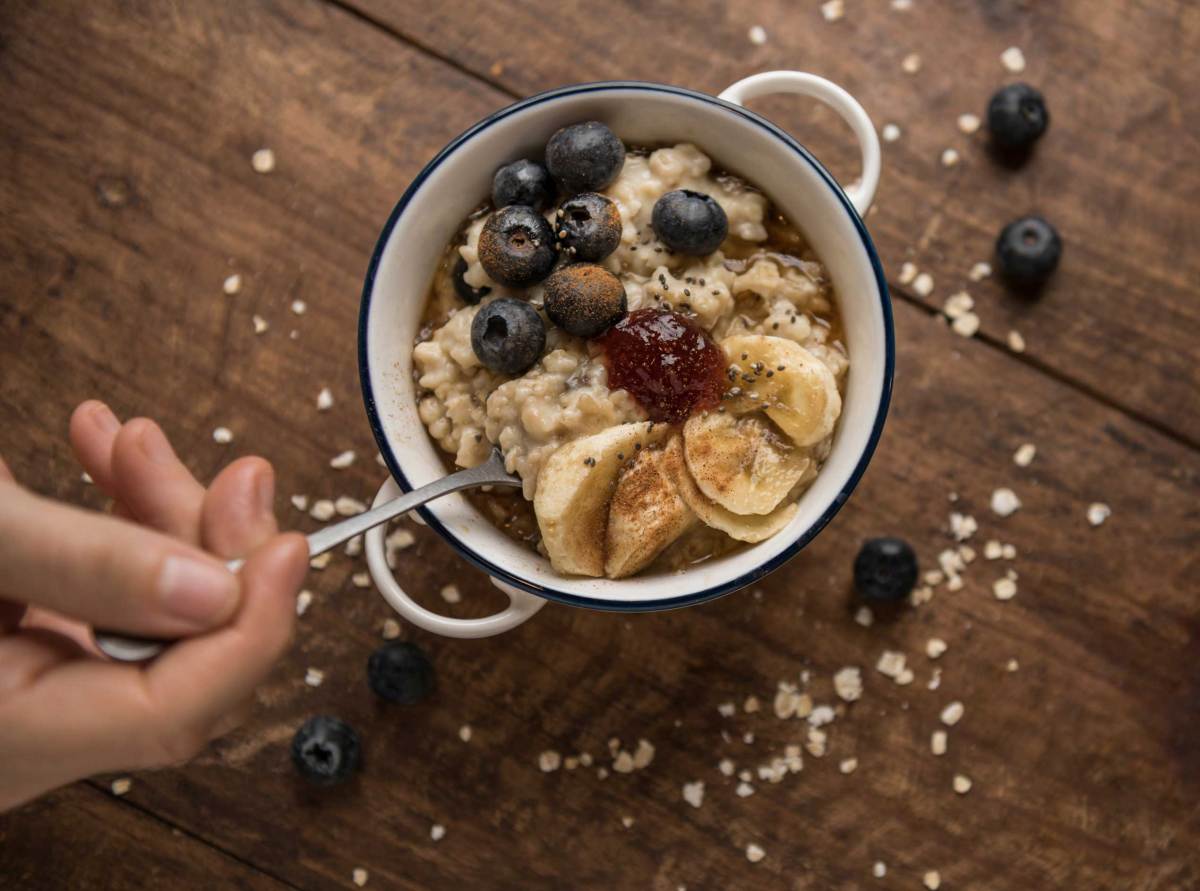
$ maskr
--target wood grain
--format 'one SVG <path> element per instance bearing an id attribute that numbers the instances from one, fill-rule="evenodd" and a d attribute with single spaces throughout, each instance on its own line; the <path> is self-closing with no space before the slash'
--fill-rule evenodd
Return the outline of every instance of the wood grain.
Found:
<path id="1" fill-rule="evenodd" d="M 137 776 L 129 801 L 296 888 L 346 887 L 354 867 L 368 868 L 375 888 L 872 888 L 871 864 L 886 861 L 891 887 L 916 887 L 930 868 L 951 888 L 1179 889 L 1200 885 L 1200 674 L 1196 591 L 1200 582 L 1200 452 L 982 341 L 960 339 L 916 304 L 899 304 L 897 398 L 881 448 L 859 491 L 827 531 L 797 559 L 756 589 L 682 612 L 624 616 L 549 606 L 527 625 L 500 639 L 456 643 L 405 630 L 434 656 L 440 687 L 431 702 L 401 710 L 373 701 L 362 677 L 387 607 L 350 581 L 365 565 L 342 555 L 308 581 L 316 596 L 290 656 L 260 693 L 259 716 L 186 768 Z M 369 497 L 382 476 L 358 400 L 353 348 L 358 290 L 376 231 L 413 173 L 451 136 L 508 99 L 503 93 L 334 6 L 294 0 L 258 5 L 77 4 L 72 11 L 10 4 L 0 18 L 0 107 L 10 123 L 0 140 L 0 356 L 0 455 L 36 490 L 99 505 L 96 493 L 79 482 L 62 436 L 70 406 L 90 394 L 161 419 L 198 474 L 206 477 L 235 455 L 255 450 L 276 462 L 284 521 L 306 530 L 317 525 L 287 505 L 286 494 Z M 851 619 L 849 565 L 863 537 L 898 532 L 913 540 L 927 569 L 945 546 L 949 510 L 977 517 L 976 550 L 992 536 L 1017 545 L 1018 597 L 1002 604 L 989 591 L 1003 564 L 976 560 L 962 589 L 862 628 Z M 753 779 L 756 794 L 742 799 L 716 766 L 723 756 L 750 770 L 804 738 L 804 723 L 770 714 L 776 683 L 809 671 L 815 700 L 834 704 L 830 676 L 845 665 L 862 666 L 866 693 L 831 725 L 829 751 L 777 785 Z M 316 712 L 339 713 L 363 733 L 366 768 L 351 785 L 319 794 L 293 776 L 286 745 L 301 720 Z M 442 584 L 457 583 L 465 598 L 447 614 L 485 615 L 501 598 L 428 530 L 414 527 L 418 544 L 401 557 L 405 584 L 432 605 Z M 632 775 L 538 769 L 539 752 L 589 753 L 611 770 L 610 737 L 631 750 L 642 736 L 657 746 L 653 763 Z M 904 155 L 872 224 L 897 252 L 900 209 L 934 174 Z M 1125 353 L 1072 354 L 1071 376 L 1120 379 L 1133 363 Z M 171 853 L 152 841 L 115 850 L 105 859 L 179 856 L 220 878 L 212 853 Z M 948 701 L 966 704 L 945 757 L 931 756 L 928 738 Z M 901 688 L 872 669 L 884 649 L 906 652 L 917 680 Z M 943 203 L 947 234 L 996 199 L 973 192 Z M 1068 265 L 1035 313 L 1049 312 L 1096 272 Z M 1121 398 L 1161 385 L 1177 397 L 1196 385 L 1190 366 L 1169 384 L 1156 363 Z M 1117 258 L 1131 277 L 1174 276 L 1162 255 Z M 432 46 L 449 27 L 440 9 L 421 8 L 409 19 Z M 995 486 L 1014 487 L 1025 506 L 1003 521 L 986 507 Z M 4 853 L 9 870 L 34 870 L 47 855 L 27 842 Z M 813 43 L 834 74 L 858 92 L 871 69 L 843 78 L 841 54 Z M 563 56 L 597 68 L 604 61 L 563 29 Z M 754 694 L 765 709 L 723 719 L 716 706 Z M 277 170 L 256 175 L 248 158 L 261 145 L 275 149 Z M 765 22 L 774 39 L 816 40 L 782 18 Z M 1112 504 L 1113 518 L 1094 530 L 1083 515 L 1092 500 Z M 1030 469 L 1015 468 L 1010 455 L 1025 440 L 1040 450 Z M 328 458 L 348 447 L 361 456 L 348 471 L 329 471 Z M 67 799 L 50 798 L 42 813 L 71 827 Z M 683 783 L 708 783 L 699 810 L 681 800 Z M 333 411 L 318 415 L 313 399 L 323 385 L 336 393 Z M 922 654 L 932 635 L 951 647 L 936 665 Z M 240 295 L 224 296 L 220 282 L 234 270 L 245 280 Z M 478 48 L 453 44 L 441 50 L 473 66 Z M 950 790 L 956 771 L 975 781 L 966 797 Z M 217 424 L 235 430 L 231 447 L 210 440 Z M 308 665 L 327 672 L 319 689 L 302 682 Z M 758 865 L 743 856 L 751 841 L 768 852 Z M 250 317 L 257 312 L 272 328 L 256 338 Z M 121 872 L 109 888 L 144 887 Z M 1191 351 L 1183 332 L 1155 333 Z M 837 762 L 853 755 L 859 769 L 842 776 Z"/>
<path id="2" fill-rule="evenodd" d="M 860 99 L 878 126 L 896 122 L 904 135 L 884 148 L 884 172 L 869 223 L 894 289 L 937 310 L 951 293 L 966 288 L 977 301 L 984 337 L 1001 346 L 1013 328 L 1024 334 L 1030 361 L 1196 445 L 1200 443 L 1200 389 L 1193 385 L 1200 356 L 1200 304 L 1193 298 L 1200 269 L 1200 169 L 1192 162 L 1200 146 L 1200 105 L 1192 85 L 1200 80 L 1200 5 L 1184 2 L 921 2 L 901 13 L 884 3 L 847 3 L 843 20 L 825 23 L 817 2 L 800 5 L 784 0 L 729 4 L 719 2 L 615 3 L 601 16 L 587 0 L 564 0 L 550 16 L 535 4 L 506 7 L 503 15 L 463 16 L 457 4 L 433 5 L 407 0 L 345 0 L 402 37 L 458 61 L 515 97 L 576 81 L 638 79 L 679 84 L 715 94 L 751 72 L 793 67 L 830 77 Z M 977 261 L 991 261 L 995 237 L 1008 220 L 1036 212 L 1056 223 L 1066 244 L 1061 271 L 1039 300 L 1022 299 L 994 280 L 976 284 L 966 274 Z M 964 137 L 955 122 L 964 111 L 982 116 L 992 91 L 1015 78 L 1035 83 L 1046 95 L 1053 123 L 1031 161 L 1018 171 L 993 162 L 984 132 Z M 800 138 L 846 183 L 858 175 L 858 157 L 848 130 L 832 112 L 791 96 L 752 104 Z M 905 260 L 934 275 L 935 291 L 924 299 L 895 279 Z M 1011 45 L 1022 47 L 1029 67 L 1019 76 L 1005 71 L 998 57 Z M 903 74 L 900 61 L 912 52 L 923 60 L 918 74 Z M 754 23 L 766 28 L 768 43 L 755 47 L 746 36 Z M 963 160 L 951 169 L 939 163 L 944 148 L 956 148 Z"/>
<path id="3" fill-rule="evenodd" d="M 9 891 L 40 891 L 54 889 L 168 887 L 174 889 L 236 888 L 257 891 L 280 891 L 291 886 L 271 878 L 254 866 L 242 863 L 85 783 L 57 791 L 0 819 L 0 876 Z"/>

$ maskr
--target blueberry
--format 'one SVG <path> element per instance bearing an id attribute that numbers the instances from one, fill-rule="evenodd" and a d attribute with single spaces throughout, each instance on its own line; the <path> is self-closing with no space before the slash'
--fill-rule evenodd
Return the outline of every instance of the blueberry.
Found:
<path id="1" fill-rule="evenodd" d="M 471 330 L 471 345 L 478 359 L 486 367 L 498 373 L 513 375 L 520 374 L 532 366 L 539 358 L 545 345 L 546 334 L 544 321 L 531 305 L 517 298 L 499 298 L 481 308 L 473 320 Z"/>
<path id="2" fill-rule="evenodd" d="M 394 641 L 380 646 L 369 657 L 367 669 L 369 685 L 374 693 L 386 701 L 406 705 L 412 705 L 425 700 L 434 689 L 434 674 L 433 665 L 420 647 L 410 642 Z"/>
<path id="3" fill-rule="evenodd" d="M 464 279 L 468 266 L 464 258 L 459 256 L 452 273 L 453 286 L 456 293 L 465 303 L 472 305 L 477 304 L 493 290 L 487 286 L 475 288 L 468 284 Z"/>
<path id="4" fill-rule="evenodd" d="M 291 757 L 299 773 L 306 779 L 318 785 L 333 785 L 345 780 L 359 768 L 361 748 L 358 735 L 354 729 L 336 717 L 319 715 L 309 719 L 296 732 L 291 743 Z"/>
<path id="5" fill-rule="evenodd" d="M 987 122 L 993 141 L 1002 149 L 1013 151 L 1027 150 L 1045 131 L 1049 122 L 1049 116 L 1042 94 L 1031 86 L 1023 83 L 1014 83 L 1001 88 L 990 99 L 987 110 Z"/>
<path id="6" fill-rule="evenodd" d="M 545 282 L 544 307 L 548 316 L 559 327 L 573 335 L 588 338 L 598 335 L 622 318 L 628 309 L 625 288 L 617 277 L 602 267 L 594 264 L 572 264 L 558 268 Z"/>
<path id="7" fill-rule="evenodd" d="M 998 266 L 1002 276 L 1017 286 L 1035 288 L 1045 282 L 1056 269 L 1062 253 L 1062 243 L 1059 235 L 1051 224 L 1038 216 L 1029 216 L 1011 222 L 1001 231 L 996 243 Z"/>
<path id="8" fill-rule="evenodd" d="M 616 179 L 624 163 L 625 147 L 619 138 L 605 125 L 595 120 L 561 128 L 548 141 L 546 149 L 546 164 L 555 180 L 569 193 L 597 191 L 606 187 Z"/>
<path id="9" fill-rule="evenodd" d="M 909 595 L 917 581 L 918 569 L 916 556 L 911 546 L 900 538 L 876 538 L 865 541 L 854 562 L 854 582 L 857 592 L 863 599 L 881 601 L 898 601 Z"/>
<path id="10" fill-rule="evenodd" d="M 511 287 L 524 287 L 544 279 L 554 266 L 557 256 L 553 230 L 545 219 L 529 206 L 513 205 L 496 210 L 490 215 L 480 235 L 478 245 L 479 257 L 485 271 L 495 281 Z"/>
<path id="11" fill-rule="evenodd" d="M 726 214 L 719 204 L 709 195 L 689 190 L 675 190 L 662 195 L 655 204 L 652 214 L 652 227 L 659 240 L 670 249 L 680 253 L 699 256 L 708 254 L 716 250 L 728 235 L 728 223 Z"/>
<path id="12" fill-rule="evenodd" d="M 525 205 L 539 211 L 553 204 L 556 189 L 548 170 L 542 165 L 526 159 L 520 159 L 500 168 L 494 175 L 492 189 L 492 201 L 496 208 L 512 205 Z"/>
<path id="13" fill-rule="evenodd" d="M 560 248 L 575 260 L 594 262 L 604 259 L 616 249 L 620 242 L 622 226 L 620 216 L 615 203 L 603 195 L 589 192 L 577 195 L 564 202 L 557 211 L 555 226 Z"/>

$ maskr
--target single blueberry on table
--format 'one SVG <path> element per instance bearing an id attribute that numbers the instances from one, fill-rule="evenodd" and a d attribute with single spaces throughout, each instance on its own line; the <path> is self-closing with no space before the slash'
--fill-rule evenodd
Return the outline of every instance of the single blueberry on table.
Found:
<path id="1" fill-rule="evenodd" d="M 307 780 L 318 785 L 334 785 L 347 779 L 358 769 L 361 757 L 361 748 L 359 738 L 355 730 L 337 717 L 318 715 L 309 719 L 296 732 L 291 743 L 291 758 L 298 772 Z"/>
<path id="2" fill-rule="evenodd" d="M 423 651 L 415 644 L 403 641 L 393 641 L 380 646 L 369 657 L 367 670 L 369 685 L 374 693 L 389 702 L 410 705 L 423 701 L 432 692 L 434 685 L 434 671 L 431 663 Z"/>
<path id="3" fill-rule="evenodd" d="M 917 582 L 918 566 L 915 553 L 908 543 L 898 538 L 882 537 L 867 540 L 862 546 L 854 562 L 854 584 L 859 596 L 866 600 L 883 601 L 898 601 L 907 597 Z"/>
<path id="4" fill-rule="evenodd" d="M 620 243 L 622 226 L 619 212 L 614 202 L 601 194 L 588 192 L 577 195 L 563 202 L 557 211 L 554 226 L 561 250 L 574 261 L 598 262 L 612 253 Z"/>
<path id="5" fill-rule="evenodd" d="M 1024 83 L 1014 83 L 1001 88 L 991 98 L 988 105 L 986 118 L 991 137 L 998 147 L 1006 151 L 1015 152 L 1028 150 L 1045 131 L 1049 122 L 1049 116 L 1043 96 L 1039 91 Z"/>
<path id="6" fill-rule="evenodd" d="M 493 290 L 487 286 L 475 288 L 468 284 L 464 278 L 468 265 L 463 257 L 459 256 L 452 273 L 453 286 L 456 293 L 465 303 L 472 305 L 477 304 Z"/>
<path id="7" fill-rule="evenodd" d="M 619 138 L 605 125 L 596 120 L 564 127 L 553 134 L 546 146 L 546 164 L 553 178 L 569 193 L 598 191 L 610 185 L 619 175 L 625 159 L 625 147 Z"/>
<path id="8" fill-rule="evenodd" d="M 1050 223 L 1038 216 L 1027 216 L 1011 222 L 1001 232 L 995 245 L 999 271 L 1004 278 L 1016 286 L 1029 289 L 1035 289 L 1046 281 L 1056 269 L 1062 255 L 1062 242 L 1058 233 Z"/>
<path id="9" fill-rule="evenodd" d="M 513 205 L 496 210 L 489 216 L 480 235 L 478 245 L 479 259 L 489 277 L 501 284 L 511 287 L 525 287 L 540 281 L 550 273 L 557 259 L 556 245 L 553 231 L 546 219 L 531 207 L 520 205 Z"/>
<path id="10" fill-rule="evenodd" d="M 546 339 L 545 324 L 536 310 L 526 301 L 511 297 L 497 299 L 482 307 L 472 321 L 471 344 L 476 356 L 484 366 L 498 373 L 512 375 L 520 374 L 529 368 L 540 358 Z"/>
<path id="11" fill-rule="evenodd" d="M 521 159 L 499 168 L 494 176 L 492 190 L 492 199 L 494 207 L 499 208 L 511 205 L 524 205 L 540 211 L 550 206 L 554 200 L 556 189 L 549 171 L 542 165 L 527 159 Z"/>
<path id="12" fill-rule="evenodd" d="M 702 256 L 714 252 L 725 239 L 728 233 L 728 223 L 726 215 L 720 204 L 709 195 L 691 190 L 675 190 L 662 195 L 655 204 L 652 213 L 651 225 L 658 239 L 672 251 L 689 255 Z"/>

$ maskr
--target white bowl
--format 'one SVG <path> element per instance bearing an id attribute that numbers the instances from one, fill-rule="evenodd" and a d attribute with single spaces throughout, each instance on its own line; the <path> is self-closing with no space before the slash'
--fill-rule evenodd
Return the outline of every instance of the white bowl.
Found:
<path id="1" fill-rule="evenodd" d="M 628 144 L 651 145 L 693 142 L 723 168 L 758 186 L 803 233 L 829 271 L 836 289 L 850 361 L 843 409 L 830 454 L 814 483 L 800 496 L 797 514 L 787 527 L 769 539 L 677 572 L 614 580 L 560 575 L 544 557 L 508 538 L 460 495 L 447 496 L 419 509 L 424 520 L 466 558 L 515 596 L 507 621 L 473 620 L 475 627 L 425 611 L 405 596 L 383 562 L 381 529 L 367 539 L 372 572 L 385 596 L 409 619 L 442 634 L 481 637 L 522 621 L 542 604 L 517 592 L 579 606 L 603 609 L 648 610 L 692 605 L 747 586 L 785 563 L 818 534 L 846 501 L 867 466 L 882 430 L 892 387 L 894 352 L 891 306 L 879 259 L 860 216 L 872 198 L 879 168 L 878 140 L 866 114 L 850 96 L 826 80 L 793 72 L 770 72 L 733 85 L 720 99 L 677 87 L 637 82 L 608 82 L 568 86 L 531 97 L 495 113 L 453 140 L 419 173 L 393 210 L 378 240 L 365 281 L 360 311 L 359 363 L 365 406 L 382 456 L 399 488 L 407 491 L 446 475 L 443 457 L 418 416 L 411 356 L 432 276 L 444 250 L 468 214 L 489 194 L 492 173 L 501 164 L 521 157 L 539 157 L 550 134 L 566 124 L 592 119 L 604 121 Z M 822 165 L 793 138 L 765 119 L 729 101 L 780 91 L 808 93 L 830 103 L 852 124 L 864 152 L 864 180 L 847 195 Z"/>

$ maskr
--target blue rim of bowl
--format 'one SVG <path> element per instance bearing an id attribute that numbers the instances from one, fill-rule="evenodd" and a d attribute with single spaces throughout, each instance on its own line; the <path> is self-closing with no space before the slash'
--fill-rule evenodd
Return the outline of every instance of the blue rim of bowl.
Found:
<path id="1" fill-rule="evenodd" d="M 400 467 L 387 440 L 373 394 L 367 350 L 367 328 L 376 273 L 391 232 L 414 195 L 442 162 L 472 137 L 505 118 L 539 104 L 572 95 L 617 90 L 666 93 L 717 105 L 738 115 L 784 142 L 818 174 L 835 193 L 855 226 L 871 263 L 880 297 L 886 340 L 885 377 L 871 434 L 849 479 L 819 518 L 781 553 L 737 578 L 691 594 L 649 601 L 619 602 L 570 594 L 534 583 L 497 566 L 464 544 L 425 507 L 417 508 L 422 518 L 466 560 L 497 580 L 540 597 L 569 605 L 616 612 L 647 612 L 678 608 L 709 601 L 744 588 L 780 568 L 815 538 L 841 509 L 859 482 L 872 457 L 882 433 L 892 395 L 895 359 L 894 326 L 890 297 L 880 259 L 864 223 L 836 180 L 807 149 L 775 124 L 745 108 L 710 95 L 680 87 L 641 81 L 603 81 L 565 86 L 540 93 L 510 105 L 486 117 L 453 139 L 419 172 L 394 207 L 378 239 L 367 270 L 360 305 L 358 341 L 359 374 L 365 408 L 376 443 L 391 475 L 405 493 L 413 489 Z"/>

